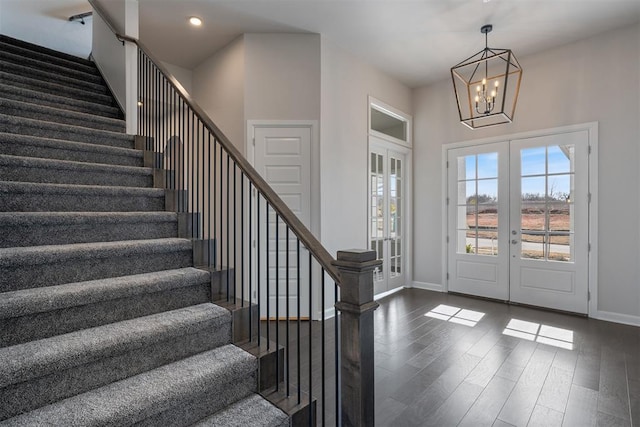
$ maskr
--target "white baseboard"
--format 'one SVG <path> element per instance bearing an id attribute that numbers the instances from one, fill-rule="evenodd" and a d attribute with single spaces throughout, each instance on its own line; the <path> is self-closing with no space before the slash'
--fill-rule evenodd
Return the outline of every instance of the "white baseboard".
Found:
<path id="1" fill-rule="evenodd" d="M 413 281 L 411 287 L 414 288 L 429 290 L 439 292 L 445 292 L 445 291 L 444 287 L 440 284 L 439 284 L 424 282 Z"/>
<path id="2" fill-rule="evenodd" d="M 636 316 L 617 313 L 604 311 L 597 311 L 594 313 L 590 313 L 589 316 L 594 319 L 607 321 L 629 325 L 634 326 L 640 326 L 640 316 Z"/>

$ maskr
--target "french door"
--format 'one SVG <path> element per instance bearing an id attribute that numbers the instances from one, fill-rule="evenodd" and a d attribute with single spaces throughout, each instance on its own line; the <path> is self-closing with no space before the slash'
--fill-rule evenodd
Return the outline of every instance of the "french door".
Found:
<path id="1" fill-rule="evenodd" d="M 406 276 L 405 268 L 406 264 L 406 252 L 404 231 L 406 227 L 405 215 L 406 197 L 406 176 L 407 172 L 406 155 L 401 149 L 391 149 L 389 144 L 378 140 L 374 137 L 370 137 L 369 174 L 369 214 L 368 229 L 370 249 L 376 251 L 378 259 L 383 261 L 383 265 L 374 272 L 374 293 L 378 294 L 389 291 L 404 285 Z"/>
<path id="2" fill-rule="evenodd" d="M 448 264 L 449 290 L 469 294 L 579 313 L 588 313 L 588 216 L 589 212 L 588 163 L 588 131 L 578 131 L 448 150 Z"/>

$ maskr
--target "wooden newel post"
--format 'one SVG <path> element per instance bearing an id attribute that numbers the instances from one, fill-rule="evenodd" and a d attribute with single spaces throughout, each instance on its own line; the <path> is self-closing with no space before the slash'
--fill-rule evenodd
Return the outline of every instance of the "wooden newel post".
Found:
<path id="1" fill-rule="evenodd" d="M 335 305 L 341 314 L 340 323 L 341 354 L 340 356 L 342 425 L 346 427 L 351 426 L 374 426 L 374 346 L 373 313 L 379 304 L 373 300 L 373 271 L 383 263 L 376 259 L 376 252 L 367 250 L 338 251 L 337 260 L 333 263 L 341 274 L 340 299 Z"/>

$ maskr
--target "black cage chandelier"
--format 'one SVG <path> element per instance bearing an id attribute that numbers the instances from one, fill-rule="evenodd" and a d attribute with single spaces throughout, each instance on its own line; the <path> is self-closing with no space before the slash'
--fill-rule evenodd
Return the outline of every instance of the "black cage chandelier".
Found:
<path id="1" fill-rule="evenodd" d="M 514 116 L 522 74 L 522 69 L 517 60 L 510 49 L 497 49 L 488 47 L 488 33 L 492 31 L 492 25 L 484 25 L 481 29 L 481 33 L 485 34 L 485 48 L 472 56 L 451 68 L 452 79 L 461 123 L 472 129 L 513 122 Z"/>

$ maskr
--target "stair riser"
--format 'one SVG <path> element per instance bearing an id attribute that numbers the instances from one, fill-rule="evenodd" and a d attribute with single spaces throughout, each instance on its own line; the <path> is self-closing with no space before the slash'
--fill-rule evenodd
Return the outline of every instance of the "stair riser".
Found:
<path id="1" fill-rule="evenodd" d="M 19 317 L 0 320 L 0 347 L 10 346 L 34 340 L 46 338 L 75 331 L 162 312 L 177 309 L 211 301 L 209 283 L 186 287 L 148 294 L 143 294 L 126 298 L 122 298 L 91 304 Z"/>
<path id="2" fill-rule="evenodd" d="M 251 393 L 255 391 L 256 377 L 254 372 L 251 376 L 240 379 L 232 383 L 222 384 L 215 384 L 213 387 L 201 390 L 197 397 L 187 401 L 179 402 L 173 402 L 172 408 L 154 416 L 144 419 L 134 425 L 137 427 L 150 427 L 165 426 L 184 427 L 189 426 L 205 417 L 218 411 L 246 397 Z"/>
<path id="3" fill-rule="evenodd" d="M 115 107 L 114 101 L 108 94 L 99 94 L 81 89 L 78 89 L 35 79 L 7 73 L 3 73 L 0 77 L 1 81 L 5 84 L 10 84 L 16 87 L 36 91 L 43 92 L 47 94 L 64 97 L 74 100 L 79 100 L 106 106 Z"/>
<path id="4" fill-rule="evenodd" d="M 0 154 L 39 158 L 43 158 L 63 160 L 76 161 L 88 163 L 97 163 L 126 166 L 143 166 L 143 157 L 131 155 L 118 155 L 107 153 L 89 151 L 85 151 L 74 149 L 67 149 L 59 147 L 35 144 L 26 144 L 19 141 L 4 141 L 0 139 Z"/>
<path id="5" fill-rule="evenodd" d="M 165 206 L 164 197 L 125 196 L 107 196 L 84 194 L 62 194 L 36 193 L 4 194 L 0 193 L 0 212 L 7 212 L 84 212 L 122 212 L 163 211 Z"/>
<path id="6" fill-rule="evenodd" d="M 121 119 L 122 115 L 117 108 L 99 104 L 77 101 L 67 98 L 24 89 L 6 85 L 0 85 L 0 90 L 3 98 L 18 101 L 32 103 L 40 105 L 62 109 L 63 110 L 96 115 L 109 118 Z"/>
<path id="7" fill-rule="evenodd" d="M 77 223 L 46 225 L 30 224 L 23 226 L 0 226 L 0 234 L 2 238 L 0 242 L 0 247 L 22 247 L 65 244 L 103 242 L 168 238 L 177 236 L 178 228 L 177 222 L 139 222 L 135 223 L 125 222 L 89 222 L 85 223 Z"/>
<path id="8" fill-rule="evenodd" d="M 152 175 L 142 174 L 127 174 L 123 173 L 98 171 L 96 172 L 80 170 L 43 168 L 22 166 L 12 166 L 0 164 L 0 181 L 32 182 L 37 183 L 73 184 L 84 185 L 97 185 L 153 188 L 153 179 Z"/>
<path id="9" fill-rule="evenodd" d="M 75 68 L 71 68 L 67 66 L 62 66 L 41 60 L 35 57 L 23 56 L 18 53 L 10 52 L 4 49 L 0 49 L 0 60 L 22 66 L 32 68 L 38 71 L 42 71 L 56 74 L 62 76 L 101 85 L 103 82 L 101 76 L 95 72 L 98 70 L 91 70 L 87 73 L 85 69 Z"/>
<path id="10" fill-rule="evenodd" d="M 4 102 L 0 103 L 0 113 L 18 117 L 21 117 L 55 123 L 65 124 L 98 130 L 103 130 L 113 132 L 124 133 L 126 129 L 124 121 L 119 121 L 114 123 L 107 119 L 99 117 L 78 117 L 78 113 L 62 111 L 57 111 L 54 113 L 46 107 L 45 111 L 39 110 L 37 106 L 25 109 L 6 108 L 13 101 L 9 100 Z"/>
<path id="11" fill-rule="evenodd" d="M 42 81 L 66 86 L 72 88 L 80 89 L 98 94 L 107 94 L 108 92 L 106 85 L 89 82 L 69 77 L 59 75 L 45 71 L 19 65 L 0 59 L 0 71 L 19 75 L 25 77 Z"/>
<path id="12" fill-rule="evenodd" d="M 34 380 L 7 387 L 0 391 L 0 399 L 3 403 L 0 407 L 0 419 L 5 419 L 42 406 L 155 368 L 228 343 L 230 338 L 230 324 L 228 323 L 222 327 L 210 327 L 198 333 L 178 337 L 138 349 L 124 354 L 114 356 L 107 354 L 95 362 L 59 372 Z"/>
<path id="13" fill-rule="evenodd" d="M 78 62 L 58 57 L 45 53 L 39 52 L 12 44 L 2 40 L 0 40 L 0 50 L 24 57 L 34 59 L 46 63 L 69 69 L 77 70 L 92 75 L 101 76 L 96 68 L 89 64 L 82 64 Z"/>
<path id="14" fill-rule="evenodd" d="M 0 267 L 0 292 L 5 292 L 23 289 L 57 285 L 60 284 L 115 277 L 188 267 L 192 266 L 192 250 L 176 251 L 166 253 L 150 253 L 137 256 L 130 251 L 101 258 L 88 258 L 81 257 L 41 264 L 36 264 L 27 259 L 21 264 L 8 267 Z"/>
<path id="15" fill-rule="evenodd" d="M 37 127 L 34 122 L 24 122 L 19 119 L 15 120 L 4 120 L 0 121 L 0 132 L 10 133 L 63 140 L 116 147 L 121 148 L 133 149 L 133 139 L 125 136 L 83 128 L 69 127 L 62 125 L 43 123 Z"/>

